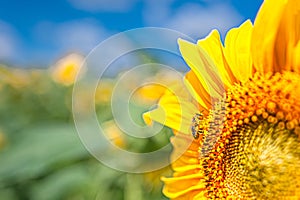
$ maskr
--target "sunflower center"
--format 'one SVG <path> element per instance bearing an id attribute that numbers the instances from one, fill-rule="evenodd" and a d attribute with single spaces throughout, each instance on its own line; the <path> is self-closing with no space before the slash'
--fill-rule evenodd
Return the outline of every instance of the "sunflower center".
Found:
<path id="1" fill-rule="evenodd" d="M 225 100 L 218 103 L 212 110 L 209 116 L 198 126 L 198 130 L 201 124 L 201 137 L 198 139 L 201 147 L 199 150 L 201 163 L 203 163 L 203 169 L 206 175 L 207 191 L 207 197 L 212 198 L 219 198 L 232 197 L 239 198 L 270 199 L 291 196 L 296 196 L 300 191 L 300 174 L 299 170 L 300 166 L 300 128 L 299 124 L 300 120 L 300 103 L 298 100 L 300 97 L 300 76 L 292 72 L 263 75 L 255 74 L 252 79 L 245 83 L 232 86 L 227 92 Z"/>
<path id="2" fill-rule="evenodd" d="M 292 131 L 286 129 L 282 129 L 277 125 L 271 125 L 267 122 L 262 122 L 257 126 L 246 127 L 238 133 L 232 134 L 232 140 L 237 142 L 229 142 L 226 146 L 226 150 L 224 158 L 225 171 L 224 175 L 225 177 L 224 184 L 227 189 L 228 195 L 241 198 L 242 199 L 276 199 L 286 197 L 290 197 L 299 195 L 299 190 L 300 184 L 299 180 L 300 175 L 299 171 L 300 163 L 300 141 L 297 135 Z"/>
<path id="3" fill-rule="evenodd" d="M 282 129 L 292 130 L 296 132 L 296 134 L 300 135 L 299 121 L 300 113 L 300 104 L 299 100 L 300 94 L 300 85 L 299 83 L 300 79 L 299 75 L 291 72 L 286 72 L 282 74 L 278 73 L 274 75 L 271 74 L 263 76 L 257 73 L 253 78 L 244 84 L 233 86 L 227 93 L 226 104 L 227 102 L 227 115 L 228 126 L 232 128 L 231 132 L 237 131 L 241 127 L 246 124 L 253 123 L 259 123 L 263 120 L 271 124 L 277 125 Z"/>

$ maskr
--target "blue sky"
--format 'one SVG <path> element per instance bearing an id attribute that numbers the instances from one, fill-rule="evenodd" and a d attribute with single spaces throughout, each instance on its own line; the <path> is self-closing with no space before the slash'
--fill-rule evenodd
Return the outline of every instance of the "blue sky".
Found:
<path id="1" fill-rule="evenodd" d="M 52 64 L 56 60 L 67 53 L 75 51 L 86 55 L 90 50 L 102 41 L 114 34 L 130 29 L 151 26 L 158 27 L 171 28 L 186 34 L 196 39 L 202 38 L 209 33 L 212 29 L 217 28 L 221 33 L 223 37 L 228 29 L 232 27 L 237 26 L 247 19 L 253 20 L 263 0 L 146 0 L 54 0 L 50 1 L 30 0 L 24 1 L 18 0 L 2 1 L 0 3 L 0 61 L 14 65 L 31 66 L 47 66 Z"/>

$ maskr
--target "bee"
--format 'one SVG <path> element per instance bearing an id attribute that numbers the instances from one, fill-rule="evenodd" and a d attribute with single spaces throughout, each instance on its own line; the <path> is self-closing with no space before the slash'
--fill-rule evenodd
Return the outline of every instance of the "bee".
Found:
<path id="1" fill-rule="evenodd" d="M 198 139 L 201 133 L 202 135 L 204 132 L 203 127 L 202 129 L 201 122 L 203 121 L 204 117 L 201 111 L 200 113 L 196 113 L 194 117 L 192 118 L 192 122 L 191 131 L 194 138 L 194 139 Z"/>

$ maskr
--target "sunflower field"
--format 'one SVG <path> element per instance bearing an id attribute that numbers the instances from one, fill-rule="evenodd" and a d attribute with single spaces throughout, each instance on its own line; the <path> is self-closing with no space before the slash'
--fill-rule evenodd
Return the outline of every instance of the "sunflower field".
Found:
<path id="1" fill-rule="evenodd" d="M 72 114 L 72 95 L 73 83 L 79 66 L 80 56 L 73 54 L 61 59 L 56 65 L 48 69 L 28 69 L 16 68 L 4 65 L 0 65 L 0 164 L 0 199 L 11 200 L 27 200 L 86 199 L 124 199 L 128 200 L 135 199 L 166 199 L 161 192 L 162 186 L 160 176 L 170 174 L 169 166 L 153 172 L 141 174 L 132 174 L 115 170 L 104 165 L 91 155 L 81 142 L 75 127 Z M 100 115 L 99 122 L 104 127 L 106 136 L 115 145 L 128 151 L 143 152 L 149 152 L 168 143 L 171 130 L 164 127 L 159 135 L 148 139 L 142 140 L 127 137 L 113 120 L 110 102 L 112 91 L 116 80 L 110 77 L 101 80 L 101 87 L 98 87 L 95 96 L 96 113 Z M 161 93 L 157 92 L 151 94 L 147 92 L 150 88 L 145 87 L 138 92 L 130 103 L 130 109 L 137 123 L 144 124 L 141 114 L 146 110 L 149 103 L 153 103 Z M 161 76 L 158 70 L 151 75 Z"/>

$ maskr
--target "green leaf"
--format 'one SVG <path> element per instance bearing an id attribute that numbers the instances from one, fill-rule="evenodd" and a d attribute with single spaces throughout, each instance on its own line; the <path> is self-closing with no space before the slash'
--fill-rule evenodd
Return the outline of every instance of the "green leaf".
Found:
<path id="1" fill-rule="evenodd" d="M 10 200 L 18 200 L 17 196 L 14 191 L 15 190 L 9 189 L 1 189 L 0 191 L 0 195 L 1 199 Z"/>
<path id="2" fill-rule="evenodd" d="M 47 171 L 56 166 L 63 163 L 70 162 L 90 156 L 80 141 L 73 124 L 48 124 L 46 125 L 42 125 L 29 130 L 25 130 L 21 133 L 18 134 L 18 140 L 14 143 L 10 144 L 10 146 L 0 153 L 0 186 L 8 183 L 13 184 L 17 182 L 35 178 L 46 173 Z"/>
<path id="3" fill-rule="evenodd" d="M 84 190 L 89 183 L 92 175 L 82 163 L 81 165 L 77 165 L 69 167 L 65 169 L 60 170 L 53 174 L 40 181 L 32 187 L 31 192 L 30 199 L 35 200 L 47 200 L 64 199 L 68 196 L 75 194 L 82 196 L 84 195 Z"/>

